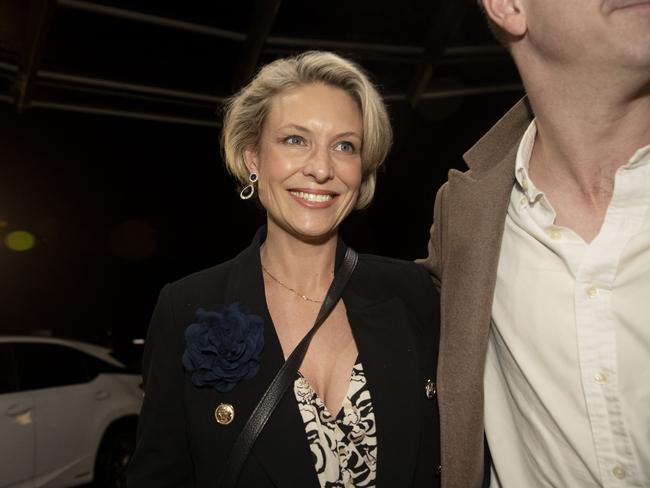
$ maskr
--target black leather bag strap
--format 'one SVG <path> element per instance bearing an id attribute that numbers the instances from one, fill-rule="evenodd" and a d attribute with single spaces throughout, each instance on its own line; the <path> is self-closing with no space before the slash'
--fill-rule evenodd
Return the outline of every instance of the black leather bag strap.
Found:
<path id="1" fill-rule="evenodd" d="M 280 401 L 292 383 L 309 346 L 311 339 L 331 312 L 340 298 L 357 264 L 358 256 L 354 250 L 348 247 L 343 261 L 332 282 L 312 328 L 295 348 L 278 372 L 250 416 L 236 440 L 231 451 L 229 458 L 219 484 L 219 488 L 235 488 L 242 468 L 257 438 Z"/>

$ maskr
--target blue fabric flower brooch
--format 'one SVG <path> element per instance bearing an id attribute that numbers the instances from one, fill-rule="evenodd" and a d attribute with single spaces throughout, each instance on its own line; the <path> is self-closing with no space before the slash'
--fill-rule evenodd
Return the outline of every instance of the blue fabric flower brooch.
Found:
<path id="1" fill-rule="evenodd" d="M 200 309 L 196 310 L 196 322 L 187 327 L 185 332 L 186 348 L 182 360 L 184 368 L 191 374 L 193 384 L 197 386 L 212 386 L 221 393 L 230 392 L 242 379 L 250 379 L 257 373 L 260 363 L 260 357 L 264 344 L 262 319 L 249 311 L 246 307 L 238 303 L 223 305 L 211 310 Z"/>

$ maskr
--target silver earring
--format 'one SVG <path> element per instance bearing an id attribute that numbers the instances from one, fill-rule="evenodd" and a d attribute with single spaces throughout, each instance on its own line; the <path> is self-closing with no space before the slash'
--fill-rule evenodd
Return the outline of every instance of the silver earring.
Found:
<path id="1" fill-rule="evenodd" d="M 250 184 L 244 187 L 240 193 L 240 199 L 244 200 L 250 199 L 254 195 L 255 191 L 254 185 L 258 180 L 258 176 L 256 172 L 251 172 L 249 178 Z"/>

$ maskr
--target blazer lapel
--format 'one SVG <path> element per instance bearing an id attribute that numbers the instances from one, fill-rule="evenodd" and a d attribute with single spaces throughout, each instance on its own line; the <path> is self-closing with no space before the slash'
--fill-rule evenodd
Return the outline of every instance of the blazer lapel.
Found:
<path id="1" fill-rule="evenodd" d="M 249 460 L 263 467 L 269 477 L 276 486 L 285 486 L 318 487 L 318 481 L 301 417 L 291 390 L 289 390 L 278 405 L 254 445 Z M 267 307 L 259 252 L 259 248 L 265 237 L 265 227 L 258 231 L 251 246 L 240 254 L 227 291 L 227 299 L 231 301 L 239 301 L 248 306 L 265 321 L 264 336 L 265 344 L 259 371 L 251 383 L 250 405 L 246 409 L 246 417 L 242 422 L 246 420 L 284 362 L 284 356 Z M 245 382 L 236 387 L 241 388 Z"/>
<path id="2" fill-rule="evenodd" d="M 320 487 L 305 429 L 292 388 L 290 388 L 284 396 L 259 436 L 252 454 L 264 469 L 275 486 L 282 487 Z"/>
<path id="3" fill-rule="evenodd" d="M 381 302 L 369 302 L 355 294 L 349 287 L 344 294 L 344 300 L 353 334 L 359 350 L 359 357 L 365 371 L 373 405 L 378 436 L 377 471 L 377 486 L 384 487 L 411 486 L 418 449 L 418 438 L 415 434 L 420 430 L 419 400 L 416 392 L 421 390 L 418 367 L 413 346 L 414 339 L 407 328 L 399 329 L 400 333 L 396 334 L 396 324 L 410 321 L 402 301 L 395 298 Z M 409 423 L 408 428 L 404 428 L 405 423 Z"/>

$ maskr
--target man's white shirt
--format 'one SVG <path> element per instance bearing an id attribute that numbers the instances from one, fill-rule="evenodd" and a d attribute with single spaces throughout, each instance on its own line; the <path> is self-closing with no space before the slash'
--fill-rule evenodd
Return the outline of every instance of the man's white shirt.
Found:
<path id="1" fill-rule="evenodd" d="M 485 427 L 493 461 L 491 486 L 507 488 L 559 487 L 650 487 L 650 145 L 640 149 L 616 174 L 613 195 L 599 235 L 589 244 L 570 229 L 554 225 L 556 211 L 529 178 L 528 167 L 537 129 L 534 120 L 521 140 L 516 161 L 516 179 L 508 209 L 499 260 L 485 373 Z"/>

